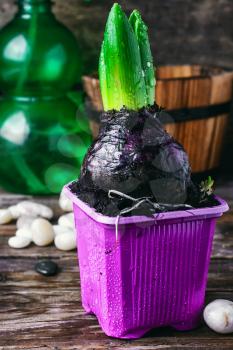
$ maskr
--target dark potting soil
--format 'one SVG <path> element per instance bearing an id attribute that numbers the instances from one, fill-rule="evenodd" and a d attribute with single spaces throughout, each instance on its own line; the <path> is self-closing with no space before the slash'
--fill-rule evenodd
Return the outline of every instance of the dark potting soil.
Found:
<path id="1" fill-rule="evenodd" d="M 191 172 L 187 155 L 182 146 L 171 136 L 165 131 L 159 120 L 160 109 L 155 105 L 149 108 L 144 108 L 139 111 L 130 111 L 124 108 L 119 111 L 111 111 L 101 114 L 101 126 L 99 135 L 89 149 L 83 163 L 79 180 L 71 185 L 71 190 L 83 201 L 100 213 L 110 216 L 117 216 L 121 210 L 131 207 L 134 203 L 130 199 L 118 197 L 109 198 L 108 194 L 109 190 L 115 190 L 134 198 L 148 197 L 154 203 L 167 203 L 171 205 L 167 208 L 156 208 L 154 212 L 173 210 L 178 210 L 176 205 L 180 205 L 179 209 L 188 204 L 196 208 L 204 206 L 212 206 L 218 204 L 212 195 L 204 199 L 199 187 L 191 181 Z M 151 215 L 151 204 L 144 203 L 136 209 L 126 215 Z"/>
<path id="2" fill-rule="evenodd" d="M 132 201 L 123 198 L 119 198 L 115 197 L 110 199 L 105 191 L 95 189 L 92 191 L 83 191 L 79 185 L 79 181 L 74 181 L 70 186 L 70 190 L 80 199 L 98 212 L 111 217 L 118 216 L 123 209 L 132 207 Z M 189 204 L 194 208 L 198 208 L 211 207 L 219 205 L 219 202 L 215 199 L 213 195 L 208 196 L 203 200 L 201 200 L 201 193 L 198 185 L 194 185 L 194 189 L 189 189 L 188 200 L 183 204 Z M 126 214 L 122 214 L 122 216 L 147 215 L 151 215 L 151 207 L 146 202 L 143 205 L 136 209 Z M 178 210 L 177 208 L 172 206 L 165 211 L 174 211 Z M 164 212 L 165 210 L 160 210 L 158 209 L 153 211 L 155 213 Z M 185 206 L 180 206 L 179 210 L 188 210 Z"/>

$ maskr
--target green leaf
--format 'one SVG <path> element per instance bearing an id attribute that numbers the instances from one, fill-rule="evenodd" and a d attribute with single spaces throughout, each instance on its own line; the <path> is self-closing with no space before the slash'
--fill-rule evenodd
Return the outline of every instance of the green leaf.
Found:
<path id="1" fill-rule="evenodd" d="M 119 110 L 124 106 L 129 109 L 137 110 L 148 104 L 144 77 L 144 73 L 142 69 L 140 52 L 136 37 L 127 17 L 121 8 L 119 4 L 114 4 L 110 12 L 105 29 L 104 40 L 102 45 L 99 63 L 99 72 L 101 92 L 103 101 L 104 109 L 109 110 L 114 109 Z"/>
<path id="2" fill-rule="evenodd" d="M 147 102 L 149 105 L 153 105 L 155 101 L 155 73 L 153 63 L 153 59 L 150 46 L 148 35 L 148 29 L 141 17 L 140 13 L 135 9 L 131 14 L 129 20 L 132 26 L 137 39 L 140 51 L 142 67 L 144 74 L 145 83 L 147 95 Z"/>
<path id="3" fill-rule="evenodd" d="M 214 191 L 213 185 L 214 187 L 214 180 L 210 177 L 212 176 L 208 176 L 207 180 L 202 181 L 200 185 L 200 190 L 202 194 L 202 200 L 203 200 L 207 197 L 211 195 Z"/>

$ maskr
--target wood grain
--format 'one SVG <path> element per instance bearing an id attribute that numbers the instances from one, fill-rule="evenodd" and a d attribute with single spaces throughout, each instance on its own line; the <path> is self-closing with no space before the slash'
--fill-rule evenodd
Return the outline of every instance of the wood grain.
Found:
<path id="1" fill-rule="evenodd" d="M 179 0 L 167 1 L 159 0 L 155 1 L 127 0 L 118 1 L 124 8 L 127 14 L 135 8 L 140 10 L 149 28 L 149 34 L 152 47 L 152 51 L 156 66 L 160 65 L 177 64 L 186 64 L 200 65 L 207 64 L 211 66 L 218 66 L 233 69 L 232 21 L 233 13 L 233 4 L 232 0 L 223 0 L 219 1 L 207 0 L 198 1 L 188 0 Z M 83 57 L 85 69 L 85 74 L 90 74 L 98 69 L 98 58 L 105 24 L 108 12 L 113 2 L 109 0 L 54 0 L 54 11 L 59 20 L 71 29 L 78 39 Z M 233 151 L 233 118 L 231 118 L 225 139 L 225 147 L 222 158 L 222 167 L 233 175 L 233 162 L 229 161 Z M 16 10 L 15 0 L 0 0 L 0 27 L 4 26 L 12 17 Z M 186 75 L 190 74 L 188 69 Z M 222 91 L 216 90 L 218 94 Z"/>
<path id="2" fill-rule="evenodd" d="M 206 350 L 233 350 L 233 335 L 219 335 L 213 332 L 203 324 L 198 329 L 188 332 L 179 332 L 169 328 L 156 329 L 150 332 L 142 339 L 131 341 L 127 341 L 110 338 L 104 335 L 94 315 L 87 315 L 82 308 L 79 274 L 75 252 L 59 252 L 53 245 L 43 248 L 32 246 L 22 250 L 15 250 L 8 247 L 7 240 L 15 232 L 15 224 L 0 226 L 0 350 L 49 350 L 81 350 L 108 349 L 121 350 L 126 349 L 139 350 L 156 350 L 163 349 L 176 350 L 180 349 L 191 350 L 201 349 Z M 206 302 L 219 298 L 223 298 L 233 300 L 233 209 L 219 220 L 216 230 L 211 262 L 209 272 Z M 45 277 L 38 274 L 34 271 L 34 266 L 37 261 L 44 258 L 51 258 L 58 263 L 60 271 L 57 276 Z M 218 188 L 218 194 L 229 198 L 229 204 L 233 205 L 233 182 Z M 20 199 L 30 197 L 0 194 L 0 207 L 5 207 L 9 204 L 15 203 Z M 51 204 L 58 215 L 59 213 L 57 198 L 48 198 L 36 199 L 46 204 Z"/>
<path id="3" fill-rule="evenodd" d="M 155 99 L 158 105 L 166 108 L 167 111 L 187 108 L 206 107 L 231 101 L 232 93 L 233 73 L 224 71 L 219 68 L 214 68 L 196 65 L 172 66 L 168 66 L 157 67 L 157 80 L 155 94 Z M 207 118 L 200 118 L 192 120 L 186 120 L 186 116 L 181 122 L 177 123 L 170 116 L 169 123 L 165 123 L 165 129 L 179 142 L 183 145 L 189 157 L 191 167 L 193 172 L 201 172 L 217 168 L 219 165 L 223 142 L 228 123 L 229 114 L 222 114 Z M 103 110 L 98 77 L 84 76 L 83 81 L 84 87 L 87 94 L 91 101 L 93 108 L 98 112 Z M 98 134 L 98 123 L 91 121 L 91 128 L 95 139 Z"/>
<path id="4" fill-rule="evenodd" d="M 193 172 L 200 172 L 209 170 L 218 167 L 222 150 L 224 137 L 229 117 L 227 114 L 222 114 L 211 118 L 187 121 L 176 123 L 169 123 L 165 125 L 166 131 L 174 136 L 174 138 L 181 143 L 189 156 L 191 166 Z"/>

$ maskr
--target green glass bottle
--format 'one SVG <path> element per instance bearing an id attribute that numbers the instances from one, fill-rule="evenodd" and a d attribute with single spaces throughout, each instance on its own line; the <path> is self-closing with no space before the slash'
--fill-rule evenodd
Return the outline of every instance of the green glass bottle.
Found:
<path id="1" fill-rule="evenodd" d="M 0 103 L 0 155 L 1 159 L 0 172 L 0 185 L 9 191 L 34 194 L 43 194 L 58 193 L 64 184 L 77 177 L 83 157 L 90 143 L 91 139 L 87 121 L 80 108 L 77 113 L 77 105 L 67 97 L 68 92 L 80 79 L 82 66 L 79 49 L 76 40 L 70 31 L 56 19 L 52 12 L 50 0 L 18 0 L 18 11 L 13 20 L 0 31 L 0 88 L 2 95 Z M 80 95 L 79 107 L 82 106 L 82 95 Z"/>

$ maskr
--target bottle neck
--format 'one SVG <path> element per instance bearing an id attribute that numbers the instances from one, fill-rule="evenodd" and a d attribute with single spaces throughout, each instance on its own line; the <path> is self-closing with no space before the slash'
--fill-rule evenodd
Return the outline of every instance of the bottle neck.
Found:
<path id="1" fill-rule="evenodd" d="M 33 15 L 31 14 L 36 13 L 38 14 L 43 13 L 43 14 L 47 13 L 51 14 L 52 5 L 52 1 L 50 0 L 18 0 L 18 4 L 19 12 L 17 12 L 21 15 Z"/>

